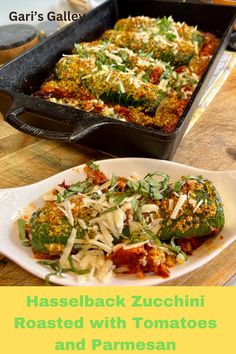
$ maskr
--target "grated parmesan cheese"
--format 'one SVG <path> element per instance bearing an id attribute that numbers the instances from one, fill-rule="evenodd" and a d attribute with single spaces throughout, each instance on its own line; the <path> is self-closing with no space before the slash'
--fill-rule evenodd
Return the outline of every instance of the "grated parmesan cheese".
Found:
<path id="1" fill-rule="evenodd" d="M 74 245 L 75 240 L 76 238 L 76 234 L 77 232 L 75 228 L 73 228 L 71 232 L 71 234 L 67 241 L 66 245 L 62 254 L 59 260 L 59 263 L 61 267 L 65 269 L 69 269 L 70 268 L 70 264 L 69 263 L 68 258 L 71 252 Z"/>
<path id="2" fill-rule="evenodd" d="M 170 217 L 172 219 L 176 219 L 177 216 L 183 205 L 187 199 L 187 195 L 185 194 L 181 194 L 179 197 L 177 204 L 176 204 L 174 209 Z"/>
<path id="3" fill-rule="evenodd" d="M 157 234 L 159 231 L 161 227 L 161 222 L 164 220 L 161 218 L 159 218 L 152 221 L 152 222 L 148 224 L 149 229 L 155 234 Z"/>
<path id="4" fill-rule="evenodd" d="M 72 226 L 74 226 L 74 218 L 72 213 L 72 209 L 73 205 L 71 203 L 69 199 L 66 199 L 64 202 L 60 203 L 60 206 L 57 206 L 58 209 L 62 211 L 62 212 L 67 218 Z"/>
<path id="5" fill-rule="evenodd" d="M 157 205 L 153 204 L 144 204 L 141 209 L 141 212 L 144 213 L 158 212 L 159 211 L 159 207 Z"/>
<path id="6" fill-rule="evenodd" d="M 199 207 L 200 207 L 203 202 L 203 200 L 201 199 L 196 206 L 193 211 L 193 213 L 195 213 Z"/>
<path id="7" fill-rule="evenodd" d="M 111 53 L 107 51 L 104 52 L 106 56 L 114 60 L 118 65 L 122 64 L 123 60 L 118 56 Z"/>

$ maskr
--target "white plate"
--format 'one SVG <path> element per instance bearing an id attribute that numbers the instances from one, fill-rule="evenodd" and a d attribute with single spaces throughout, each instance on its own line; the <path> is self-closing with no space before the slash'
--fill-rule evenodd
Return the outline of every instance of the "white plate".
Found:
<path id="1" fill-rule="evenodd" d="M 225 248 L 236 239 L 236 220 L 235 213 L 236 191 L 236 171 L 229 171 L 215 172 L 202 170 L 171 162 L 152 159 L 136 158 L 125 158 L 123 159 L 115 159 L 105 160 L 97 162 L 106 175 L 111 176 L 113 172 L 121 176 L 130 176 L 134 171 L 143 178 L 148 172 L 161 171 L 165 172 L 171 176 L 173 180 L 178 178 L 183 175 L 201 175 L 211 180 L 218 190 L 223 200 L 226 220 L 224 229 L 222 231 L 223 239 L 219 236 L 213 241 L 205 243 L 196 251 L 186 264 L 182 265 L 178 265 L 171 269 L 171 274 L 169 278 L 165 279 L 155 276 L 147 276 L 143 279 L 139 279 L 135 276 L 125 275 L 113 278 L 108 284 L 97 282 L 91 282 L 85 281 L 78 283 L 77 276 L 72 273 L 65 274 L 63 278 L 52 276 L 51 281 L 57 284 L 74 286 L 78 285 L 95 286 L 107 285 L 126 286 L 137 286 L 158 285 L 183 275 L 194 270 L 208 262 L 216 256 Z M 31 249 L 27 247 L 23 247 L 19 241 L 16 220 L 19 216 L 19 211 L 29 206 L 32 202 L 38 207 L 42 205 L 42 201 L 41 196 L 56 185 L 64 180 L 69 183 L 84 179 L 83 166 L 79 166 L 68 170 L 32 185 L 16 188 L 0 190 L 0 252 L 11 259 L 23 268 L 40 278 L 44 278 L 49 272 L 48 268 L 39 264 L 33 257 Z"/>

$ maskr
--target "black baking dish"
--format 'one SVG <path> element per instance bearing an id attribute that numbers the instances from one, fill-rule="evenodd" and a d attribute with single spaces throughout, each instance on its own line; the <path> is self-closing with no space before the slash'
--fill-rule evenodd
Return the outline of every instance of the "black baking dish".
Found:
<path id="1" fill-rule="evenodd" d="M 63 29 L 21 56 L 5 65 L 0 70 L 0 109 L 4 114 L 6 121 L 19 130 L 26 133 L 40 137 L 74 143 L 78 142 L 119 156 L 151 156 L 164 159 L 171 159 L 185 131 L 193 113 L 198 104 L 207 83 L 221 54 L 228 43 L 235 17 L 235 8 L 201 4 L 148 0 L 110 0 L 91 11 L 87 15 Z M 178 21 L 184 21 L 191 25 L 197 25 L 200 30 L 213 33 L 220 39 L 221 43 L 199 83 L 174 132 L 167 134 L 151 128 L 146 128 L 130 123 L 102 117 L 95 113 L 86 113 L 70 107 L 52 103 L 30 95 L 40 88 L 39 87 L 52 70 L 56 62 L 63 53 L 69 53 L 72 49 L 75 42 L 88 41 L 95 39 L 106 30 L 113 27 L 116 20 L 130 16 L 144 15 L 152 17 L 171 16 Z"/>

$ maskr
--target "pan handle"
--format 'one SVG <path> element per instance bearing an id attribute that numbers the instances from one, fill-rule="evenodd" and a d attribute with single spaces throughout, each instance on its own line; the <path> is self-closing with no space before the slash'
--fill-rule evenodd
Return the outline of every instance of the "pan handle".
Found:
<path id="1" fill-rule="evenodd" d="M 14 95 L 13 99 L 13 103 L 10 109 L 6 115 L 5 120 L 11 125 L 18 130 L 24 133 L 38 137 L 68 142 L 70 137 L 71 132 L 67 132 L 52 130 L 47 129 L 34 126 L 27 122 L 21 115 L 24 113 L 31 113 L 37 115 L 39 115 L 42 120 L 48 119 L 59 122 L 66 123 L 64 119 L 58 116 L 51 115 L 44 106 L 44 102 L 38 102 L 25 99 L 22 105 L 22 98 Z"/>
<path id="2" fill-rule="evenodd" d="M 71 133 L 64 132 L 52 131 L 46 129 L 34 127 L 22 120 L 19 115 L 26 112 L 25 108 L 21 107 L 13 110 L 6 116 L 5 120 L 9 123 L 15 128 L 24 133 L 38 137 L 63 141 L 68 141 L 71 134 Z"/>
<path id="3" fill-rule="evenodd" d="M 24 133 L 42 138 L 67 142 L 75 142 L 80 140 L 86 135 L 104 125 L 111 123 L 111 121 L 101 120 L 94 114 L 79 111 L 66 106 L 43 101 L 43 99 L 23 97 L 14 94 L 13 100 L 13 104 L 12 106 L 6 115 L 5 120 L 15 128 Z M 45 123 L 45 120 L 50 121 L 53 127 L 52 130 L 42 127 L 42 123 Z M 32 118 L 29 114 L 39 116 L 38 127 L 36 123 L 31 125 Z M 55 126 L 59 123 L 63 123 L 63 129 L 58 130 Z M 23 113 L 27 113 L 31 119 L 25 119 L 22 115 Z"/>

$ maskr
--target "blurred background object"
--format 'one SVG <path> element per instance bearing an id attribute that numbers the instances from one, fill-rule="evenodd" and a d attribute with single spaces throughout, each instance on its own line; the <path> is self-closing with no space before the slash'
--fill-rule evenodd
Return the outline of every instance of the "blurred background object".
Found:
<path id="1" fill-rule="evenodd" d="M 70 4 L 76 8 L 80 13 L 84 13 L 88 12 L 91 8 L 91 6 L 90 1 L 86 0 L 68 0 L 69 4 Z"/>
<path id="2" fill-rule="evenodd" d="M 235 5 L 236 7 L 236 0 L 230 0 L 232 1 L 228 0 L 213 0 L 214 5 L 215 4 L 226 5 Z"/>
<path id="3" fill-rule="evenodd" d="M 40 38 L 48 37 L 59 29 L 69 24 L 71 22 L 67 19 L 59 21 L 49 21 L 46 15 L 50 12 L 54 12 L 59 14 L 68 13 L 74 14 L 74 13 L 83 15 L 95 7 L 103 3 L 106 0 L 41 0 L 37 2 L 33 0 L 8 0 L 1 4 L 0 21 L 0 26 L 7 25 L 23 24 L 35 26 L 36 30 Z M 20 54 L 25 50 L 38 42 L 36 42 L 38 35 L 32 43 L 22 36 L 21 48 L 13 49 L 14 45 L 14 37 L 9 44 L 9 48 L 3 47 L 0 41 L 0 52 L 2 52 L 2 57 L 0 57 L 0 64 L 5 62 Z M 236 0 L 173 0 L 171 1 L 180 2 L 207 3 L 225 5 L 236 5 Z M 43 21 L 38 21 L 38 16 L 34 16 L 25 21 L 19 20 L 11 21 L 8 15 L 12 12 L 19 14 L 27 14 L 32 13 L 43 14 Z M 233 41 L 229 47 L 230 50 L 235 50 L 235 35 Z M 5 37 L 1 32 L 1 38 Z M 7 54 L 5 51 L 7 48 Z M 166 0 L 159 0 L 164 1 Z M 236 31 L 236 24 L 235 29 Z"/>
<path id="4" fill-rule="evenodd" d="M 26 50 L 32 47 L 39 42 L 38 33 L 35 27 L 31 25 L 25 24 L 9 24 L 11 25 L 0 26 L 0 64 L 3 64 L 24 52 Z"/>
<path id="5" fill-rule="evenodd" d="M 235 5 L 236 7 L 236 0 L 182 0 L 182 2 L 187 2 L 204 3 L 210 4 L 223 5 L 232 5 L 230 6 Z"/>
<path id="6" fill-rule="evenodd" d="M 90 9 L 95 7 L 99 5 L 105 1 L 106 0 L 67 0 L 71 5 L 82 11 L 83 11 L 84 7 L 86 10 L 86 8 Z"/>

